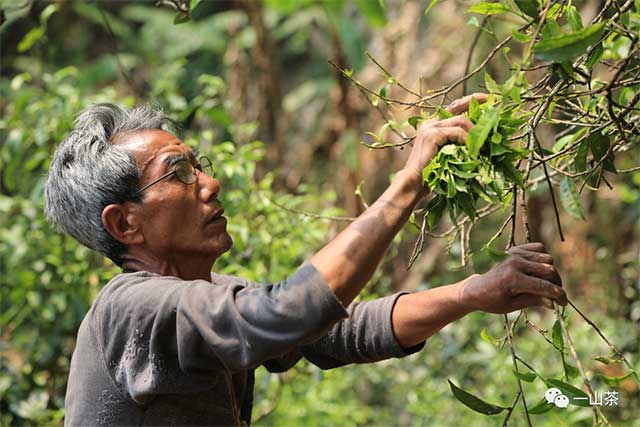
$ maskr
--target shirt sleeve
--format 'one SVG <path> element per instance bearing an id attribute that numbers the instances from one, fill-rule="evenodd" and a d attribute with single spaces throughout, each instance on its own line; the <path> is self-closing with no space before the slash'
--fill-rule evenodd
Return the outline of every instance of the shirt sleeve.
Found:
<path id="1" fill-rule="evenodd" d="M 202 280 L 188 281 L 166 276 L 137 277 L 111 289 L 102 299 L 99 326 L 105 362 L 116 381 L 136 400 L 142 402 L 146 395 L 182 387 L 180 377 L 190 376 L 189 388 L 197 387 L 194 377 L 205 378 L 221 368 L 232 372 L 252 368 L 271 358 L 277 357 L 303 345 L 318 339 L 335 323 L 348 315 L 341 303 L 312 264 L 306 262 L 288 279 L 273 285 L 262 285 L 233 281 L 217 284 Z"/>
<path id="2" fill-rule="evenodd" d="M 398 342 L 394 333 L 391 318 L 393 308 L 398 298 L 407 292 L 401 292 L 396 294 L 370 301 L 352 303 L 347 309 L 349 316 L 332 327 L 329 332 L 313 343 L 304 345 L 285 355 L 264 364 L 270 372 L 281 372 L 294 366 L 302 356 L 322 369 L 330 369 L 353 363 L 369 363 L 394 358 L 401 358 L 419 351 L 425 346 L 425 341 L 409 348 L 403 348 Z"/>

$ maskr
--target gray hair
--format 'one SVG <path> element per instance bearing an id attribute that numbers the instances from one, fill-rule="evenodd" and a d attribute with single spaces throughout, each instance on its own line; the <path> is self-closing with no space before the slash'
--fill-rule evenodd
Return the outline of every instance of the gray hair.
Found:
<path id="1" fill-rule="evenodd" d="M 163 124 L 172 122 L 159 107 L 142 106 L 128 110 L 112 104 L 102 103 L 88 108 L 82 112 L 76 120 L 74 129 L 58 147 L 53 157 L 45 187 L 45 214 L 49 222 L 54 228 L 71 236 L 83 245 L 104 255 L 121 267 L 122 263 L 121 256 L 125 249 L 123 245 L 111 236 L 104 228 L 101 217 L 103 209 L 110 204 L 120 204 L 127 200 L 139 201 L 138 182 L 140 175 L 136 161 L 131 153 L 117 145 L 112 144 L 113 138 L 122 133 L 148 129 L 162 129 Z"/>

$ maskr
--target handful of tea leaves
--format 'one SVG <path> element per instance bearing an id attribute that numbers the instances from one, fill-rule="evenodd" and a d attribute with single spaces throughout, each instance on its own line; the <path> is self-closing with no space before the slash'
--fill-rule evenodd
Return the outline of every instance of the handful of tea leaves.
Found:
<path id="1" fill-rule="evenodd" d="M 477 216 L 476 206 L 480 198 L 489 203 L 506 205 L 512 196 L 510 190 L 514 184 L 524 188 L 523 175 L 514 164 L 528 155 L 529 151 L 522 148 L 518 138 L 512 138 L 526 122 L 519 113 L 519 104 L 498 102 L 495 95 L 491 95 L 485 104 L 480 105 L 474 98 L 470 103 L 468 116 L 474 126 L 471 130 L 464 146 L 451 143 L 443 146 L 433 160 L 423 169 L 423 178 L 431 190 L 436 193 L 434 198 L 427 204 L 425 213 L 428 229 L 434 230 L 446 210 L 452 222 L 456 225 L 458 216 L 463 212 L 472 219 Z M 439 110 L 440 118 L 447 118 L 453 116 L 447 110 Z"/>

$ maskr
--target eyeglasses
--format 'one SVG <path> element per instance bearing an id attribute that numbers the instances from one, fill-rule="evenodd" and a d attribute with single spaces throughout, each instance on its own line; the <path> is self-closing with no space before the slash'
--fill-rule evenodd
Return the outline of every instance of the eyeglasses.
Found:
<path id="1" fill-rule="evenodd" d="M 197 174 L 196 170 L 206 173 L 210 177 L 214 177 L 211 161 L 205 156 L 199 158 L 198 162 L 195 166 L 187 160 L 179 160 L 174 166 L 173 170 L 161 176 L 152 182 L 146 185 L 139 190 L 138 189 L 138 194 L 140 194 L 151 186 L 168 177 L 174 174 L 183 183 L 188 185 L 194 183 L 197 179 Z"/>

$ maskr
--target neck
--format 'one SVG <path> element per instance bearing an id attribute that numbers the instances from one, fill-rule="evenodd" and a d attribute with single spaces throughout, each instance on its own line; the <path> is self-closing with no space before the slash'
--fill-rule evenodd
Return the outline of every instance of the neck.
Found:
<path id="1" fill-rule="evenodd" d="M 122 269 L 126 271 L 147 271 L 164 276 L 172 276 L 180 278 L 184 280 L 202 280 L 211 281 L 211 270 L 215 260 L 210 258 L 201 260 L 190 257 L 182 257 L 160 258 L 147 253 L 133 253 L 129 252 L 122 255 L 123 264 Z"/>

